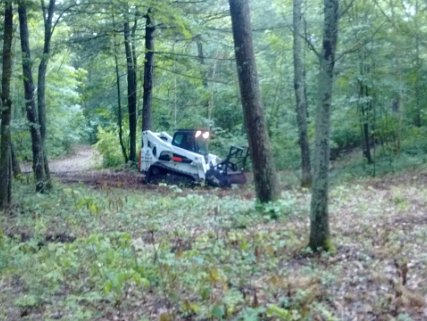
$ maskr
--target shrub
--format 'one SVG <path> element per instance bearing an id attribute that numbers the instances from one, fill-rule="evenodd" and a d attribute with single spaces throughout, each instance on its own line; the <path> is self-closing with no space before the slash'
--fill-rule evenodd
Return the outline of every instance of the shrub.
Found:
<path id="1" fill-rule="evenodd" d="M 109 128 L 105 129 L 101 127 L 98 127 L 97 134 L 97 140 L 96 147 L 99 152 L 102 156 L 103 161 L 102 163 L 103 167 L 115 167 L 123 164 L 123 155 L 121 154 L 121 150 L 118 135 L 118 130 L 115 128 Z"/>

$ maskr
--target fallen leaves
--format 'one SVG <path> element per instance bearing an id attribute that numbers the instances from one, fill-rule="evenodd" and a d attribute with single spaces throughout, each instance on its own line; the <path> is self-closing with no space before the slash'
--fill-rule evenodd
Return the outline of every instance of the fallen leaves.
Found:
<path id="1" fill-rule="evenodd" d="M 204 190 L 172 189 L 166 186 L 136 191 L 107 189 L 91 190 L 68 187 L 54 197 L 54 202 L 47 197 L 34 200 L 25 198 L 21 207 L 14 209 L 14 215 L 0 218 L 4 231 L 0 248 L 0 271 L 0 285 L 0 302 L 13 307 L 43 290 L 43 299 L 35 303 L 40 309 L 27 309 L 28 318 L 48 318 L 59 314 L 64 319 L 77 319 L 97 315 L 97 321 L 114 320 L 149 321 L 188 320 L 403 320 L 423 321 L 427 319 L 426 297 L 427 293 L 427 255 L 424 247 L 427 242 L 427 188 L 416 179 L 390 177 L 390 181 L 367 180 L 335 187 L 331 194 L 331 229 L 337 249 L 335 254 L 313 254 L 307 248 L 309 192 L 301 190 L 287 190 L 283 202 L 271 206 L 266 215 L 256 211 L 248 190 L 231 190 L 211 195 Z M 66 242 L 49 237 L 65 231 L 74 238 Z M 12 273 L 20 273 L 21 286 L 7 283 Z M 47 245 L 39 248 L 37 242 L 48 237 Z M 109 292 L 95 292 L 104 284 Z M 114 289 L 117 305 L 110 298 Z M 0 319 L 9 320 L 0 309 Z M 28 237 L 17 238 L 23 230 Z M 60 284 L 59 290 L 52 289 L 53 284 Z M 120 178 L 112 174 L 112 181 Z"/>

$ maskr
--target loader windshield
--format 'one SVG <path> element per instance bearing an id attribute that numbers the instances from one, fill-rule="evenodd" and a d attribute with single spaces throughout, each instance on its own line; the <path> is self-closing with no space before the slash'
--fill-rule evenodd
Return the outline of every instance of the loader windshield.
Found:
<path id="1" fill-rule="evenodd" d="M 178 147 L 203 155 L 208 155 L 208 146 L 209 132 L 197 130 L 198 131 L 190 130 L 182 130 L 175 133 L 173 139 L 172 144 Z"/>

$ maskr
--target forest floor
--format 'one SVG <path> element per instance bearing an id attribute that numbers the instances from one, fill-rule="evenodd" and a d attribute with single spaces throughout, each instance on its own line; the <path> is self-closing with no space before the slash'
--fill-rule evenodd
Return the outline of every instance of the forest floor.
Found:
<path id="1" fill-rule="evenodd" d="M 54 191 L 46 195 L 35 195 L 31 184 L 23 180 L 15 185 L 16 204 L 4 215 L 0 215 L 0 320 L 97 320 L 149 321 L 194 320 L 291 320 L 420 321 L 427 319 L 427 166 L 374 178 L 361 178 L 333 184 L 330 195 L 330 223 L 334 250 L 328 254 L 313 254 L 307 248 L 309 229 L 309 191 L 283 184 L 280 202 L 261 206 L 255 203 L 252 185 L 226 190 L 200 188 L 191 189 L 165 185 L 155 186 L 141 183 L 142 177 L 130 172 L 99 171 L 92 168 L 77 171 L 73 160 L 67 171 L 55 172 L 59 180 Z"/>

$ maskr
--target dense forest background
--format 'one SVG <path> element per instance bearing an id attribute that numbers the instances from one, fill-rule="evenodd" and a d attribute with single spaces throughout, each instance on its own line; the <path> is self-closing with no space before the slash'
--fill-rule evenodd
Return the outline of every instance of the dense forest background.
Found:
<path id="1" fill-rule="evenodd" d="M 130 26 L 130 42 L 134 50 L 135 88 L 138 128 L 142 126 L 142 116 L 147 11 L 152 15 L 154 30 L 154 78 L 152 88 L 152 130 L 173 132 L 177 128 L 208 127 L 215 131 L 214 146 L 219 154 L 224 153 L 230 143 L 245 144 L 228 5 L 225 1 L 153 1 L 106 1 L 61 1 L 56 6 L 50 56 L 46 79 L 47 135 L 46 148 L 51 158 L 63 154 L 77 142 L 98 143 L 105 157 L 105 165 L 117 165 L 125 161 L 119 143 L 119 127 L 123 127 L 123 142 L 129 155 L 128 68 L 123 25 L 127 21 Z M 394 164 L 397 155 L 409 158 L 426 149 L 425 66 L 424 48 L 425 2 L 415 1 L 356 1 L 343 3 L 339 29 L 339 42 L 335 72 L 336 81 L 334 90 L 331 140 L 333 157 L 362 146 L 367 165 L 382 159 Z M 291 1 L 252 2 L 254 41 L 262 96 L 277 167 L 281 169 L 298 167 L 300 160 L 293 83 L 293 34 Z M 303 3 L 304 29 L 303 54 L 308 112 L 308 135 L 311 141 L 314 135 L 314 113 L 317 85 L 318 61 L 315 53 L 321 48 L 322 6 L 320 0 Z M 13 106 L 12 136 L 19 160 L 31 160 L 31 148 L 24 104 L 19 38 L 16 34 L 13 43 L 13 73 L 11 91 Z M 28 8 L 31 45 L 35 69 L 43 55 L 44 27 L 40 3 L 32 2 Z M 374 165 L 364 168 L 373 174 Z"/>

